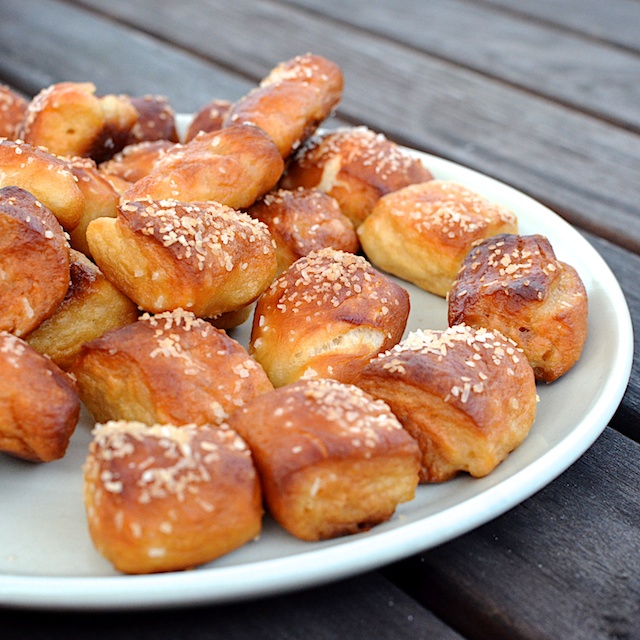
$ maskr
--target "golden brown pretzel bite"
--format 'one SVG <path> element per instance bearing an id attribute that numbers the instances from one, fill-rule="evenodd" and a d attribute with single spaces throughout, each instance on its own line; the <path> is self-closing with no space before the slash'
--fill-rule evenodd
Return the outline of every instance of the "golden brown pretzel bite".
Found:
<path id="1" fill-rule="evenodd" d="M 70 286 L 64 299 L 51 316 L 43 322 L 24 339 L 39 352 L 45 354 L 63 370 L 68 370 L 77 356 L 83 344 L 99 337 L 109 330 L 121 327 L 136 321 L 139 314 L 136 305 L 117 289 L 105 278 L 96 265 L 83 254 L 72 249 L 70 253 Z"/>
<path id="2" fill-rule="evenodd" d="M 188 127 L 184 137 L 184 142 L 191 141 L 199 132 L 209 132 L 216 131 L 222 128 L 225 118 L 234 104 L 227 100 L 215 99 L 202 107 L 194 116 Z"/>
<path id="3" fill-rule="evenodd" d="M 349 382 L 372 357 L 396 344 L 404 333 L 409 311 L 409 296 L 406 290 L 378 272 L 362 257 L 329 248 L 313 252 L 297 261 L 270 285 L 256 303 L 249 350 L 262 365 L 276 387 L 310 376 L 327 377 Z"/>
<path id="4" fill-rule="evenodd" d="M 178 142 L 178 137 L 175 119 L 175 113 L 168 100 L 165 96 L 148 94 L 143 96 L 128 98 L 138 114 L 136 122 L 129 132 L 124 146 L 135 144 L 146 141 L 166 140 L 172 142 Z"/>
<path id="5" fill-rule="evenodd" d="M 0 330 L 0 451 L 34 462 L 49 462 L 63 457 L 79 419 L 80 402 L 72 380 L 49 359 L 38 353 L 20 338 Z"/>
<path id="6" fill-rule="evenodd" d="M 476 477 L 487 475 L 513 450 L 520 445 L 528 433 L 535 419 L 537 398 L 533 370 L 516 344 L 496 331 L 472 328 L 465 325 L 456 325 L 444 331 L 429 330 L 413 332 L 394 348 L 372 360 L 361 372 L 355 383 L 375 397 L 386 401 L 407 431 L 416 438 L 422 451 L 421 482 L 437 482 L 447 480 L 464 471 Z"/>
<path id="7" fill-rule="evenodd" d="M 69 264 L 69 247 L 62 228 L 52 213 L 28 192 L 18 187 L 5 187 L 0 190 L 0 330 L 9 331 L 20 336 L 27 334 L 52 315 L 64 298 L 69 286 L 70 269 Z"/>
<path id="8" fill-rule="evenodd" d="M 4 137 L 14 141 L 18 136 L 18 132 L 27 110 L 28 102 L 25 98 L 5 85 L 0 85 L 0 137 Z"/>
<path id="9" fill-rule="evenodd" d="M 276 271 L 275 247 L 266 226 L 246 214 L 217 203 L 181 203 L 174 200 L 148 201 L 124 201 L 117 218 L 100 218 L 92 221 L 87 229 L 87 239 L 92 256 L 107 278 L 144 310 L 155 312 L 184 308 L 202 317 L 211 317 L 244 307 L 254 301 L 272 281 Z"/>
<path id="10" fill-rule="evenodd" d="M 320 540 L 364 531 L 391 518 L 398 504 L 412 499 L 418 482 L 419 450 L 415 441 L 401 426 L 386 404 L 375 400 L 357 387 L 325 379 L 300 381 L 256 398 L 232 416 L 230 423 L 248 442 L 258 469 L 268 509 L 280 524 L 292 534 L 304 540 Z"/>
<path id="11" fill-rule="evenodd" d="M 409 186 L 381 198 L 368 218 L 357 230 L 362 247 L 369 260 L 381 269 L 415 284 L 427 291 L 444 297 L 450 288 L 463 261 L 474 242 L 504 232 L 518 232 L 516 215 L 502 206 L 491 202 L 463 186 L 451 181 L 433 180 L 428 182 Z"/>
<path id="12" fill-rule="evenodd" d="M 136 182 L 149 174 L 158 159 L 164 152 L 173 147 L 175 143 L 165 140 L 157 140 L 153 141 L 147 141 L 129 145 L 110 159 L 100 164 L 99 169 L 100 173 L 107 178 L 111 176 L 116 176 L 130 183 Z"/>
<path id="13" fill-rule="evenodd" d="M 520 236 L 513 234 L 502 234 L 479 243 L 468 254 L 448 296 L 448 316 L 450 324 L 464 323 L 477 327 L 496 329 L 519 344 L 534 370 L 537 379 L 551 382 L 570 370 L 579 359 L 588 334 L 588 307 L 587 292 L 576 270 L 571 266 L 557 259 L 549 241 L 541 235 Z"/>
<path id="14" fill-rule="evenodd" d="M 71 370 L 77 379 L 81 399 L 97 421 L 116 420 L 134 420 L 148 423 L 195 424 L 220 423 L 252 397 L 273 388 L 265 373 L 240 344 L 202 319 L 182 310 L 155 315 L 144 314 L 137 322 L 107 333 L 100 338 L 84 345 Z"/>
<path id="15" fill-rule="evenodd" d="M 20 137 L 25 141 L 36 146 L 43 146 L 53 154 L 63 156 L 79 156 L 90 157 L 99 162 L 111 156 L 125 145 L 128 135 L 138 118 L 138 113 L 126 96 L 107 95 L 99 97 L 95 95 L 96 89 L 95 85 L 89 82 L 62 82 L 51 85 L 43 90 L 30 101 L 20 132 Z"/>
<path id="16" fill-rule="evenodd" d="M 243 545 L 258 536 L 261 529 L 262 511 L 260 487 L 248 448 L 239 436 L 228 427 L 152 425 L 130 422 L 111 422 L 96 426 L 84 470 L 83 493 L 90 535 L 98 551 L 120 571 L 132 574 L 143 574 L 188 569 L 210 561 Z"/>
<path id="17" fill-rule="evenodd" d="M 128 200 L 150 198 L 155 200 L 176 199 L 184 202 L 215 201 L 237 209 L 248 207 L 276 184 L 282 174 L 284 163 L 274 143 L 261 129 L 250 125 L 240 125 L 213 132 L 200 134 L 184 145 L 176 145 L 160 157 L 149 174 L 136 182 L 122 197 Z"/>
<path id="18" fill-rule="evenodd" d="M 258 126 L 266 132 L 276 144 L 284 159 L 311 135 L 317 128 L 333 111 L 341 99 L 343 87 L 343 77 L 340 67 L 324 57 L 308 53 L 278 64 L 258 86 L 235 103 L 227 115 L 224 127 L 240 123 L 250 123 Z"/>
<path id="19" fill-rule="evenodd" d="M 344 214 L 358 227 L 366 218 L 379 198 L 408 185 L 430 180 L 432 176 L 419 159 L 413 157 L 403 151 L 398 145 L 381 134 L 362 126 L 351 128 L 343 128 L 313 137 L 294 155 L 280 184 L 285 188 L 303 187 L 320 189 L 337 199 Z"/>
<path id="20" fill-rule="evenodd" d="M 33 195 L 53 213 L 65 230 L 69 231 L 77 226 L 83 214 L 84 201 L 82 192 L 67 162 L 51 154 L 45 150 L 20 141 L 0 140 L 0 187 L 11 186 L 21 187 Z"/>
<path id="21" fill-rule="evenodd" d="M 276 244 L 278 263 L 278 276 L 296 260 L 308 254 L 312 251 L 328 247 L 356 254 L 359 248 L 359 242 L 353 224 L 341 211 L 339 205 L 335 199 L 320 191 L 300 188 L 295 190 L 278 189 L 267 194 L 247 210 L 250 215 L 266 224 Z"/>

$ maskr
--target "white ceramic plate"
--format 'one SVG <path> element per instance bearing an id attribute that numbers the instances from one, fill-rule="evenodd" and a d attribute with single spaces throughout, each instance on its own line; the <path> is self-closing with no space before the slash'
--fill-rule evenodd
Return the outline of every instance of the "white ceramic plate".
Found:
<path id="1" fill-rule="evenodd" d="M 232 601 L 281 592 L 335 580 L 369 570 L 440 544 L 487 522 L 529 497 L 569 467 L 599 436 L 622 399 L 630 373 L 633 350 L 631 322 L 627 305 L 616 279 L 600 256 L 574 229 L 547 208 L 510 187 L 460 166 L 426 154 L 418 154 L 436 177 L 455 180 L 512 209 L 518 215 L 521 234 L 538 233 L 548 236 L 559 258 L 573 265 L 580 273 L 588 292 L 590 307 L 589 334 L 581 360 L 569 373 L 551 385 L 539 385 L 540 404 L 536 421 L 526 441 L 485 479 L 462 477 L 441 485 L 419 487 L 415 499 L 399 508 L 392 520 L 364 533 L 321 543 L 306 543 L 292 538 L 268 518 L 260 539 L 216 561 L 193 571 L 145 576 L 121 576 L 96 552 L 88 535 L 81 493 L 81 470 L 90 438 L 91 418 L 84 414 L 64 459 L 44 465 L 33 465 L 0 455 L 0 503 L 2 510 L 0 533 L 0 604 L 57 609 L 118 609 Z M 411 293 L 412 309 L 408 329 L 446 327 L 446 304 L 443 300 L 405 284 Z M 246 344 L 249 325 L 233 336 Z"/>

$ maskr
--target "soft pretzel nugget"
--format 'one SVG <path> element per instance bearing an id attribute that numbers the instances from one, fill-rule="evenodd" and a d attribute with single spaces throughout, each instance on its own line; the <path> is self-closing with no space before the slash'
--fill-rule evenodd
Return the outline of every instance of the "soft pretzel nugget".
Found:
<path id="1" fill-rule="evenodd" d="M 111 156 L 125 145 L 131 128 L 136 124 L 138 117 L 137 111 L 126 96 L 107 95 L 99 97 L 95 95 L 96 86 L 89 82 L 63 82 L 51 85 L 43 90 L 30 101 L 20 132 L 20 137 L 25 141 L 36 146 L 43 146 L 53 154 L 63 156 L 79 156 L 90 157 L 99 162 Z"/>
<path id="2" fill-rule="evenodd" d="M 402 427 L 385 403 L 377 401 L 357 387 L 325 379 L 300 381 L 255 398 L 231 417 L 230 423 L 249 444 L 259 473 L 268 509 L 278 522 L 293 535 L 305 540 L 320 540 L 364 531 L 391 518 L 398 504 L 413 499 L 418 482 L 419 450 L 415 441 Z"/>
<path id="3" fill-rule="evenodd" d="M 300 187 L 319 189 L 334 197 L 339 203 L 344 214 L 358 227 L 369 214 L 380 197 L 408 185 L 429 180 L 433 177 L 419 159 L 413 157 L 403 151 L 396 143 L 365 127 L 339 129 L 315 136 L 297 151 L 288 165 L 280 186 L 289 189 Z"/>
<path id="4" fill-rule="evenodd" d="M 359 248 L 359 242 L 353 224 L 341 211 L 339 205 L 335 199 L 318 190 L 300 189 L 293 190 L 277 189 L 267 194 L 247 210 L 250 215 L 266 224 L 276 244 L 278 263 L 278 274 L 280 274 L 296 260 L 314 251 L 328 247 L 356 254 Z"/>
<path id="5" fill-rule="evenodd" d="M 447 294 L 466 255 L 476 241 L 504 232 L 517 232 L 517 220 L 514 213 L 502 206 L 491 202 L 463 186 L 451 181 L 434 180 L 409 186 L 381 198 L 375 206 L 371 214 L 357 230 L 363 250 L 372 263 L 385 271 L 415 284 L 425 290 L 443 297 Z"/>
<path id="6" fill-rule="evenodd" d="M 295 57 L 276 66 L 262 82 L 253 90 L 234 104 L 225 120 L 225 126 L 241 123 L 249 123 L 259 126 L 274 140 L 281 154 L 285 158 L 312 134 L 323 121 L 330 115 L 341 99 L 343 87 L 343 76 L 340 67 L 322 56 L 307 54 Z"/>
<path id="7" fill-rule="evenodd" d="M 110 332 L 83 346 L 71 370 L 77 379 L 81 399 L 97 421 L 118 420 L 133 420 L 151 424 L 216 424 L 222 422 L 234 411 L 256 395 L 273 389 L 265 373 L 240 344 L 204 320 L 182 310 L 155 315 L 145 314 L 136 322 Z"/>
<path id="8" fill-rule="evenodd" d="M 0 330 L 9 331 L 20 336 L 26 335 L 53 314 L 64 298 L 69 287 L 70 270 L 69 261 L 69 247 L 62 228 L 52 213 L 28 192 L 18 187 L 5 187 L 0 190 Z"/>
<path id="9" fill-rule="evenodd" d="M 19 337 L 0 330 L 0 451 L 34 462 L 47 462 L 62 458 L 66 452 L 69 442 L 78 422 L 80 410 L 80 402 L 72 380 L 49 359 L 34 350 Z"/>
<path id="10" fill-rule="evenodd" d="M 462 471 L 477 477 L 486 476 L 525 439 L 535 419 L 537 399 L 533 370 L 516 344 L 496 331 L 472 328 L 465 325 L 456 325 L 443 331 L 429 330 L 413 332 L 395 347 L 374 359 L 362 371 L 355 383 L 373 396 L 385 401 L 409 433 L 418 441 L 422 454 L 420 477 L 422 482 L 438 482 L 450 479 Z"/>
<path id="11" fill-rule="evenodd" d="M 153 425 L 122 421 L 96 425 L 85 466 L 83 492 L 90 535 L 98 551 L 120 571 L 131 574 L 144 574 L 189 569 L 224 555 L 257 537 L 262 527 L 262 510 L 260 486 L 250 453 L 242 439 L 228 427 Z"/>
<path id="12" fill-rule="evenodd" d="M 254 316 L 249 351 L 262 365 L 276 387 L 307 377 L 318 376 L 349 382 L 372 357 L 396 344 L 402 337 L 409 314 L 409 296 L 406 290 L 375 270 L 363 257 L 329 248 L 313 252 L 298 260 L 273 282 L 257 302 Z"/>
<path id="13" fill-rule="evenodd" d="M 28 105 L 28 101 L 22 96 L 5 85 L 0 85 L 0 137 L 4 137 L 14 141 L 18 136 L 18 132 L 26 113 Z"/>
<path id="14" fill-rule="evenodd" d="M 187 309 L 202 317 L 213 317 L 225 312 L 236 311 L 254 301 L 272 281 L 276 272 L 275 248 L 266 226 L 246 214 L 217 203 L 183 203 L 172 200 L 123 202 L 117 218 L 98 218 L 87 227 L 87 239 L 92 256 L 105 275 L 121 290 L 144 310 L 157 312 L 179 308 Z"/>
<path id="15" fill-rule="evenodd" d="M 208 133 L 201 133 L 184 145 L 177 144 L 159 158 L 149 174 L 136 182 L 122 197 L 128 200 L 150 198 L 155 200 L 176 199 L 184 202 L 215 201 L 237 209 L 248 207 L 277 183 L 283 171 L 284 163 L 274 143 L 260 128 L 250 125 L 239 125 Z"/>
<path id="16" fill-rule="evenodd" d="M 67 162 L 45 150 L 20 141 L 0 140 L 0 187 L 11 186 L 21 187 L 32 194 L 53 213 L 65 230 L 69 231 L 76 227 L 82 218 L 84 207 L 84 198 L 76 179 Z"/>
<path id="17" fill-rule="evenodd" d="M 477 244 L 467 256 L 448 296 L 448 315 L 450 324 L 465 323 L 472 326 L 496 329 L 519 345 L 532 366 L 537 379 L 547 382 L 553 381 L 571 369 L 579 359 L 588 334 L 588 303 L 586 289 L 574 267 L 557 259 L 549 241 L 541 235 L 520 236 L 513 234 L 502 234 Z"/>

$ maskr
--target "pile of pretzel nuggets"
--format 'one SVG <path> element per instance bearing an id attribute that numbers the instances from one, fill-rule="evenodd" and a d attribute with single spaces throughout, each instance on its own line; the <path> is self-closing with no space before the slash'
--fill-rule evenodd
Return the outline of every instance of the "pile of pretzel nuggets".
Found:
<path id="1" fill-rule="evenodd" d="M 0 91 L 0 400 L 0 451 L 39 464 L 63 458 L 84 406 L 95 422 L 82 474 L 88 529 L 96 548 L 119 572 L 148 573 L 189 569 L 213 560 L 259 537 L 266 512 L 295 538 L 314 541 L 365 531 L 391 518 L 399 504 L 413 499 L 419 484 L 444 482 L 462 473 L 484 477 L 523 442 L 536 418 L 537 382 L 552 383 L 577 363 L 587 336 L 587 293 L 574 267 L 558 260 L 548 240 L 540 235 L 519 236 L 517 214 L 457 183 L 435 178 L 419 157 L 365 126 L 320 129 L 342 98 L 344 76 L 339 66 L 322 56 L 307 54 L 280 63 L 237 103 L 218 99 L 202 107 L 179 137 L 176 115 L 165 96 L 98 95 L 92 83 L 63 82 L 47 87 L 29 101 L 4 86 Z M 402 281 L 447 300 L 449 328 L 406 331 L 411 301 Z M 252 328 L 247 346 L 233 338 L 234 329 L 245 323 Z"/>

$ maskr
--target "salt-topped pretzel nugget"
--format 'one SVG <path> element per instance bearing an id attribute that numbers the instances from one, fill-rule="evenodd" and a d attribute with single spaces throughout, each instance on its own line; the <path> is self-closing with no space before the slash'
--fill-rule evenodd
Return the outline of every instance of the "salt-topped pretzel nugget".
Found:
<path id="1" fill-rule="evenodd" d="M 317 128 L 333 111 L 341 99 L 343 87 L 343 75 L 339 66 L 324 57 L 308 53 L 291 59 L 278 64 L 258 86 L 234 104 L 227 115 L 224 127 L 240 123 L 249 123 L 259 126 L 274 140 L 281 154 L 285 158 L 312 134 Z"/>
<path id="2" fill-rule="evenodd" d="M 329 248 L 309 253 L 292 264 L 265 292 L 256 303 L 249 351 L 262 365 L 276 387 L 310 376 L 327 377 L 349 382 L 372 357 L 396 344 L 402 337 L 409 314 L 409 296 L 406 290 L 375 270 L 363 257 Z"/>
<path id="3" fill-rule="evenodd" d="M 247 210 L 250 215 L 266 224 L 276 244 L 279 275 L 296 260 L 314 251 L 328 247 L 356 254 L 359 248 L 359 242 L 353 224 L 341 211 L 339 205 L 335 199 L 320 191 L 300 188 L 295 190 L 277 189 L 267 194 Z"/>
<path id="4" fill-rule="evenodd" d="M 258 127 L 251 125 L 238 125 L 213 132 L 200 134 L 186 144 L 178 144 L 165 152 L 155 163 L 149 174 L 139 180 L 123 194 L 123 199 L 134 200 L 148 197 L 155 200 L 174 199 L 186 202 L 209 201 L 213 200 L 237 209 L 248 207 L 273 187 L 282 175 L 284 163 L 273 141 Z"/>
<path id="5" fill-rule="evenodd" d="M 145 313 L 137 322 L 110 332 L 83 346 L 71 370 L 77 380 L 81 399 L 97 421 L 118 420 L 133 420 L 148 423 L 195 424 L 214 424 L 224 421 L 231 413 L 250 399 L 273 388 L 265 373 L 240 344 L 204 320 L 196 318 L 192 313 L 177 310 L 153 316 Z"/>
<path id="6" fill-rule="evenodd" d="M 18 186 L 29 192 L 52 212 L 65 230 L 70 231 L 78 225 L 83 215 L 84 200 L 82 192 L 67 162 L 45 150 L 20 141 L 0 140 L 0 187 L 11 186 Z"/>
<path id="7" fill-rule="evenodd" d="M 465 257 L 475 242 L 500 233 L 517 233 L 517 218 L 513 212 L 452 181 L 434 180 L 403 188 L 380 199 L 367 219 L 357 230 L 362 247 L 369 260 L 381 269 L 415 284 L 425 290 L 443 297 L 447 294 Z"/>
<path id="8" fill-rule="evenodd" d="M 87 229 L 87 240 L 92 256 L 106 277 L 144 310 L 158 312 L 180 308 L 188 309 L 201 317 L 211 317 L 242 308 L 254 301 L 272 281 L 276 271 L 275 248 L 266 226 L 248 215 L 215 202 L 183 203 L 173 200 L 123 201 L 117 218 L 100 218 L 91 222 Z"/>
<path id="9" fill-rule="evenodd" d="M 96 96 L 96 86 L 89 82 L 61 82 L 46 87 L 31 100 L 19 133 L 23 140 L 35 146 L 43 146 L 53 154 L 64 156 L 79 156 L 90 157 L 99 162 L 111 156 L 125 145 L 128 135 L 138 118 L 138 113 L 127 97 L 114 95 Z"/>
<path id="10" fill-rule="evenodd" d="M 184 137 L 184 142 L 187 142 L 194 138 L 198 133 L 216 131 L 222 128 L 226 117 L 233 105 L 231 101 L 220 99 L 215 99 L 205 105 L 195 114 L 188 127 Z"/>
<path id="11" fill-rule="evenodd" d="M 25 339 L 33 348 L 49 357 L 63 370 L 69 370 L 83 344 L 101 336 L 108 331 L 135 322 L 139 315 L 137 306 L 108 281 L 93 262 L 80 252 L 71 249 L 70 254 L 70 284 L 65 297 L 53 314 L 28 335 Z"/>
<path id="12" fill-rule="evenodd" d="M 270 512 L 285 529 L 301 539 L 313 541 L 364 531 L 391 518 L 398 504 L 413 499 L 418 482 L 419 450 L 415 441 L 401 426 L 386 404 L 375 400 L 359 388 L 327 379 L 302 380 L 256 398 L 232 416 L 230 423 L 249 443 L 260 477 L 266 503 Z"/>
<path id="13" fill-rule="evenodd" d="M 468 254 L 449 293 L 448 316 L 450 324 L 465 323 L 472 326 L 496 329 L 519 344 L 534 370 L 537 379 L 548 382 L 555 380 L 573 367 L 579 359 L 588 334 L 588 302 L 586 289 L 576 270 L 566 263 L 558 260 L 548 239 L 539 235 L 520 236 L 513 234 L 503 234 L 479 243 Z"/>
<path id="14" fill-rule="evenodd" d="M 279 186 L 290 189 L 300 187 L 320 189 L 337 199 L 344 214 L 358 227 L 366 218 L 379 198 L 408 185 L 430 180 L 432 175 L 420 160 L 404 152 L 398 145 L 381 134 L 362 126 L 351 128 L 343 128 L 312 137 L 295 153 Z"/>
<path id="15" fill-rule="evenodd" d="M 0 330 L 6 330 L 20 336 L 26 335 L 53 314 L 64 298 L 69 287 L 70 270 L 69 261 L 69 247 L 62 228 L 52 213 L 28 192 L 18 187 L 5 187 L 0 190 Z"/>
<path id="16" fill-rule="evenodd" d="M 159 158 L 165 151 L 173 147 L 175 143 L 165 140 L 156 140 L 154 141 L 145 141 L 129 145 L 109 159 L 99 165 L 99 172 L 107 179 L 115 176 L 129 183 L 127 190 L 134 183 L 148 175 Z"/>
<path id="17" fill-rule="evenodd" d="M 465 325 L 456 325 L 443 331 L 431 330 L 415 331 L 395 347 L 371 361 L 362 371 L 355 383 L 375 397 L 387 402 L 404 427 L 417 440 L 422 452 L 421 482 L 437 482 L 447 480 L 464 471 L 478 478 L 487 475 L 525 439 L 535 419 L 537 399 L 533 370 L 516 344 L 496 331 L 472 328 Z"/>
<path id="18" fill-rule="evenodd" d="M 78 422 L 80 410 L 80 402 L 72 380 L 49 359 L 37 352 L 21 339 L 7 332 L 0 331 L 0 451 L 34 462 L 47 462 L 62 458 L 66 452 L 69 442 Z"/>
<path id="19" fill-rule="evenodd" d="M 218 558 L 257 537 L 262 527 L 262 510 L 260 486 L 248 449 L 240 437 L 228 427 L 153 425 L 131 422 L 109 422 L 96 426 L 85 464 L 83 492 L 90 535 L 98 551 L 120 571 L 131 574 L 144 574 L 189 569 Z"/>
<path id="20" fill-rule="evenodd" d="M 0 85 L 0 137 L 4 137 L 14 141 L 18 136 L 18 132 L 27 110 L 28 102 L 24 97 L 5 85 Z"/>
<path id="21" fill-rule="evenodd" d="M 178 142 L 178 135 L 176 127 L 175 113 L 166 96 L 149 94 L 142 96 L 129 97 L 129 101 L 137 112 L 137 118 L 125 141 L 125 147 L 129 145 L 147 141 L 166 140 L 172 142 Z"/>

